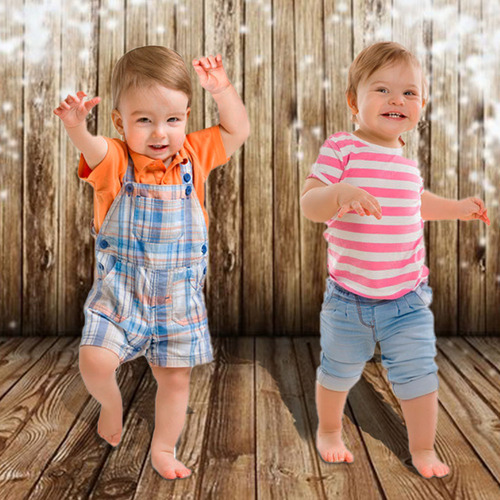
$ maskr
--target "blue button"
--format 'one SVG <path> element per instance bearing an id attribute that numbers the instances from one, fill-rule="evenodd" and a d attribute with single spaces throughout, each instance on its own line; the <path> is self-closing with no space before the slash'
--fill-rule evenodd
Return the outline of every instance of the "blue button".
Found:
<path id="1" fill-rule="evenodd" d="M 100 244 L 101 248 L 105 249 L 106 248 L 109 246 L 108 242 L 105 240 L 101 240 Z"/>
<path id="2" fill-rule="evenodd" d="M 207 251 L 207 248 L 205 244 L 201 247 L 201 250 L 204 255 Z"/>
<path id="3" fill-rule="evenodd" d="M 188 186 L 187 187 L 185 191 L 186 195 L 189 196 L 192 191 L 192 186 L 190 185 Z"/>
<path id="4" fill-rule="evenodd" d="M 206 266 L 203 271 L 204 276 L 205 275 L 207 270 Z"/>
<path id="5" fill-rule="evenodd" d="M 191 179 L 191 177 L 189 173 L 185 173 L 187 174 L 184 174 L 183 178 L 185 182 L 189 182 Z"/>
<path id="6" fill-rule="evenodd" d="M 126 185 L 126 191 L 129 193 L 133 192 L 134 188 L 133 184 L 130 183 Z"/>
<path id="7" fill-rule="evenodd" d="M 103 264 L 101 263 L 98 264 L 99 269 L 103 270 L 104 268 Z"/>

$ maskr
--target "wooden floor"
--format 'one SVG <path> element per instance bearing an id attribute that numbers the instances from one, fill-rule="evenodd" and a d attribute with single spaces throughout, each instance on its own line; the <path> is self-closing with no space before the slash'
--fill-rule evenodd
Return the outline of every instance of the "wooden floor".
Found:
<path id="1" fill-rule="evenodd" d="M 99 406 L 88 394 L 78 373 L 78 338 L 63 337 L 33 338 L 0 338 L 0 496 L 3 500 L 95 498 L 146 499 L 302 499 L 421 499 L 500 499 L 500 338 L 440 338 L 437 361 L 440 369 L 439 420 L 436 445 L 438 453 L 453 469 L 446 479 L 422 479 L 411 466 L 401 410 L 389 386 L 378 355 L 367 364 L 363 377 L 350 392 L 344 418 L 345 442 L 355 456 L 354 464 L 331 465 L 321 462 L 315 449 L 313 436 L 317 425 L 314 398 L 315 368 L 319 359 L 318 337 L 214 339 L 216 362 L 193 368 L 188 414 L 176 455 L 194 470 L 189 480 L 165 481 L 151 468 L 149 450 L 153 427 L 156 384 L 144 357 L 121 366 L 117 372 L 124 403 L 124 429 L 121 444 L 114 449 L 96 435 Z"/>

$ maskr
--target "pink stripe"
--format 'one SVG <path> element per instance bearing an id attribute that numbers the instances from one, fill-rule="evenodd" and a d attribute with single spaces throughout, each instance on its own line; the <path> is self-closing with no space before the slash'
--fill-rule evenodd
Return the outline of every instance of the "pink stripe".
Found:
<path id="1" fill-rule="evenodd" d="M 382 206 L 382 216 L 407 216 L 420 215 L 421 210 L 420 206 L 402 207 L 394 207 Z"/>
<path id="2" fill-rule="evenodd" d="M 349 168 L 349 177 L 356 178 L 367 178 L 372 179 L 372 178 L 416 182 L 414 183 L 420 184 L 420 177 L 414 174 L 405 172 L 388 170 L 378 169 L 356 168 Z"/>
<path id="3" fill-rule="evenodd" d="M 341 230 L 355 233 L 372 234 L 406 234 L 418 231 L 423 227 L 420 221 L 418 223 L 407 225 L 408 224 L 398 225 L 381 225 L 361 224 L 349 222 L 345 222 L 337 219 L 334 219 L 327 222 L 328 227 L 330 227 Z"/>
<path id="4" fill-rule="evenodd" d="M 421 271 L 419 270 L 393 277 L 381 279 L 370 279 L 360 275 L 354 274 L 348 271 L 339 270 L 335 270 L 335 278 L 345 278 L 360 284 L 364 286 L 376 289 L 385 287 L 396 286 L 404 282 L 415 280 L 419 277 Z"/>
<path id="5" fill-rule="evenodd" d="M 379 252 L 377 253 L 386 252 L 403 252 L 415 249 L 421 241 L 423 237 L 423 234 L 418 240 L 404 243 L 384 243 L 362 242 L 352 241 L 336 237 L 330 234 L 325 231 L 324 234 L 325 238 L 328 242 L 347 249 L 370 252 Z"/>
<path id="6" fill-rule="evenodd" d="M 367 145 L 359 141 L 351 139 L 344 139 L 346 140 L 341 140 L 335 141 L 335 142 L 339 148 L 342 148 L 348 146 L 353 146 L 357 148 L 365 148 L 368 146 Z"/>
<path id="7" fill-rule="evenodd" d="M 402 268 L 408 265 L 418 261 L 425 257 L 425 249 L 423 246 L 415 255 L 407 259 L 396 261 L 368 261 L 348 256 L 344 256 L 339 254 L 329 247 L 328 251 L 329 255 L 338 263 L 354 265 L 355 266 L 362 269 L 378 271 Z"/>
<path id="8" fill-rule="evenodd" d="M 316 161 L 317 164 L 325 165 L 337 168 L 342 171 L 342 163 L 338 158 L 330 156 L 319 154 L 319 155 Z"/>

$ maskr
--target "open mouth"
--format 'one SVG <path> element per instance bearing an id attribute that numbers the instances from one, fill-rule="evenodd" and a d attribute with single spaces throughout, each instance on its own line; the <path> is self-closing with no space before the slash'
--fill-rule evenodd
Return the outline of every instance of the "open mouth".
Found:
<path id="1" fill-rule="evenodd" d="M 167 145 L 150 145 L 149 147 L 155 150 L 160 151 L 165 149 L 169 146 Z"/>
<path id="2" fill-rule="evenodd" d="M 406 118 L 405 114 L 392 112 L 391 113 L 386 113 L 381 115 L 383 116 L 393 118 Z"/>

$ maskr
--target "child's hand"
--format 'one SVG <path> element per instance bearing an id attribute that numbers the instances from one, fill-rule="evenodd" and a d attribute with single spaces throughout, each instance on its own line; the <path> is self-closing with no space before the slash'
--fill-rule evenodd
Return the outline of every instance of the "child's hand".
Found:
<path id="1" fill-rule="evenodd" d="M 63 122 L 66 127 L 70 128 L 75 127 L 84 122 L 86 117 L 93 107 L 99 103 L 101 99 L 100 97 L 95 97 L 86 102 L 82 101 L 86 95 L 84 91 L 79 91 L 76 96 L 68 95 L 66 99 L 60 103 L 59 107 L 53 110 L 53 113 L 57 115 Z"/>
<path id="2" fill-rule="evenodd" d="M 343 182 L 343 189 L 339 192 L 337 201 L 340 208 L 337 214 L 339 219 L 346 213 L 352 210 L 356 211 L 360 216 L 369 215 L 373 215 L 378 219 L 382 219 L 382 210 L 376 198 L 363 189 Z"/>
<path id="3" fill-rule="evenodd" d="M 490 221 L 487 215 L 487 209 L 484 208 L 484 203 L 480 198 L 474 197 L 468 197 L 457 202 L 457 218 L 464 221 L 469 220 L 480 219 L 488 225 L 490 225 Z"/>
<path id="4" fill-rule="evenodd" d="M 219 53 L 215 58 L 211 55 L 207 57 L 203 57 L 198 60 L 194 59 L 192 62 L 194 68 L 199 78 L 201 86 L 212 94 L 216 94 L 221 92 L 231 85 L 222 64 L 222 58 Z"/>

